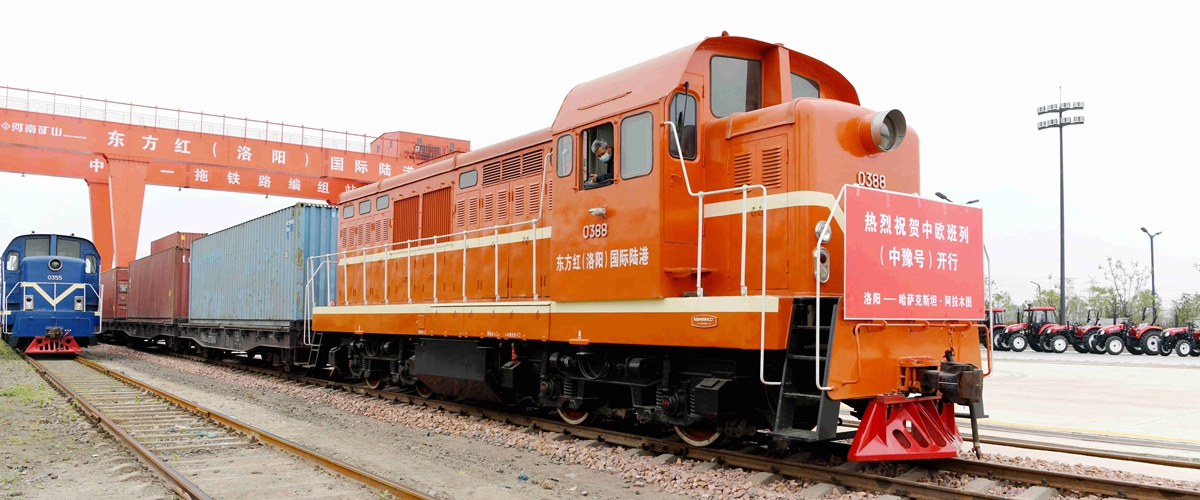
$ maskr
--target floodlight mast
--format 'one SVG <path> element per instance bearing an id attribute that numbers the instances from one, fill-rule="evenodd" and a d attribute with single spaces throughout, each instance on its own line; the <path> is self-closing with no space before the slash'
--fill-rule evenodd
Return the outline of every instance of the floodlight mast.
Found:
<path id="1" fill-rule="evenodd" d="M 1059 118 L 1038 122 L 1038 130 L 1050 128 L 1057 128 L 1059 132 L 1060 172 L 1060 302 L 1058 323 L 1063 325 L 1066 317 L 1065 262 L 1065 195 L 1064 182 L 1063 127 L 1071 125 L 1084 124 L 1084 116 L 1064 117 L 1063 112 L 1073 110 L 1080 110 L 1084 108 L 1084 101 L 1066 102 L 1061 102 L 1061 86 L 1060 88 L 1060 102 L 1036 108 L 1038 115 L 1057 113 Z"/>

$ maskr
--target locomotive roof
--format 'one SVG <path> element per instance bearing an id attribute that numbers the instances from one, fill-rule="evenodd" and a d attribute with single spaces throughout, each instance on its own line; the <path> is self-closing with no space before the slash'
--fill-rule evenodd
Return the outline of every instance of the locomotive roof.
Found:
<path id="1" fill-rule="evenodd" d="M 684 78 L 684 72 L 697 51 L 710 49 L 718 51 L 722 48 L 749 49 L 760 53 L 780 45 L 742 37 L 720 36 L 707 38 L 658 57 L 581 84 L 572 89 L 565 98 L 551 128 L 553 134 L 653 103 L 673 92 Z M 789 49 L 789 57 L 801 65 L 806 66 L 826 82 L 835 98 L 858 105 L 857 92 L 847 79 L 833 68 L 816 59 Z"/>
<path id="2" fill-rule="evenodd" d="M 548 129 L 542 129 L 468 152 L 451 154 L 431 161 L 412 171 L 403 173 L 344 193 L 339 196 L 339 204 L 365 197 L 422 179 L 438 175 L 465 165 L 474 164 L 549 141 L 550 137 Z"/>
<path id="3" fill-rule="evenodd" d="M 412 171 L 343 193 L 339 197 L 339 204 L 363 198 L 399 186 L 454 170 L 461 166 L 475 163 L 549 141 L 552 136 L 566 130 L 654 103 L 671 94 L 684 78 L 684 73 L 697 51 L 762 53 L 781 45 L 748 38 L 722 35 L 708 38 L 635 65 L 578 85 L 567 94 L 551 126 L 470 152 L 450 154 L 423 164 Z M 786 48 L 794 69 L 804 69 L 822 82 L 822 96 L 858 105 L 859 101 L 855 87 L 840 73 L 820 60 Z"/>
<path id="4" fill-rule="evenodd" d="M 31 233 L 29 234 L 25 234 L 19 235 L 13 238 L 8 245 L 9 247 L 18 242 L 31 238 L 40 238 L 49 237 L 66 238 L 91 243 L 90 239 L 73 235 L 66 235 L 51 233 Z"/>

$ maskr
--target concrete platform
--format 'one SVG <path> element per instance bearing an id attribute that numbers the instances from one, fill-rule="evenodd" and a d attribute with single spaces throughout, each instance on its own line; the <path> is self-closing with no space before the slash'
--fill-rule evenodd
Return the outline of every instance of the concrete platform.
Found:
<path id="1" fill-rule="evenodd" d="M 984 381 L 985 408 L 990 418 L 981 421 L 980 432 L 982 436 L 1008 437 L 1052 444 L 1066 444 L 1089 448 L 1196 460 L 1200 460 L 1200 396 L 1200 357 L 1188 358 L 1123 354 L 1118 356 L 1082 354 L 1069 350 L 1061 354 L 1034 352 L 998 352 L 994 354 L 995 373 Z M 1200 480 L 1200 471 L 991 445 L 982 446 L 986 452 L 1100 466 L 1177 479 Z M 960 429 L 969 434 L 969 421 L 960 419 Z"/>

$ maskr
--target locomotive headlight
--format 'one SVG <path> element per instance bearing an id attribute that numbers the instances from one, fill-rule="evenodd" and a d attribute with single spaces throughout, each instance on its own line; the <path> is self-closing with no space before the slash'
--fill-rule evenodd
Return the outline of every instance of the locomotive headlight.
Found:
<path id="1" fill-rule="evenodd" d="M 48 266 L 51 271 L 59 271 L 62 267 L 62 262 L 58 259 L 53 259 L 49 261 Z"/>
<path id="2" fill-rule="evenodd" d="M 903 113 L 894 109 L 886 112 L 877 112 L 871 115 L 864 116 L 860 121 L 860 138 L 865 149 L 872 154 L 890 151 L 900 146 L 907 133 L 906 121 Z"/>
<path id="3" fill-rule="evenodd" d="M 813 252 L 814 264 L 814 277 L 822 283 L 827 282 L 830 276 L 830 255 L 826 248 L 821 247 Z"/>
<path id="4" fill-rule="evenodd" d="M 84 311 L 84 298 L 81 296 L 74 298 L 74 311 Z"/>

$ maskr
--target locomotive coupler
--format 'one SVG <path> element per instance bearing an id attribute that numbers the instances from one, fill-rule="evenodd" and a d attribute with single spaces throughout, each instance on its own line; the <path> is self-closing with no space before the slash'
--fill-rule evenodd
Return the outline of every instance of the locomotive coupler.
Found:
<path id="1" fill-rule="evenodd" d="M 983 371 L 974 365 L 950 361 L 943 361 L 940 365 L 938 370 L 927 370 L 922 373 L 921 384 L 922 392 L 928 394 L 940 391 L 944 400 L 951 403 L 967 406 L 970 411 L 972 434 L 973 448 L 977 458 L 981 455 L 978 432 L 976 405 L 972 404 L 982 401 Z"/>
<path id="2" fill-rule="evenodd" d="M 53 327 L 47 327 L 45 337 L 48 340 L 61 340 L 64 336 L 64 329 L 58 325 Z"/>

